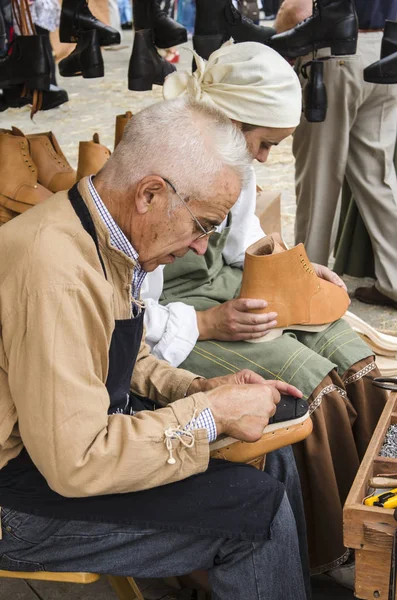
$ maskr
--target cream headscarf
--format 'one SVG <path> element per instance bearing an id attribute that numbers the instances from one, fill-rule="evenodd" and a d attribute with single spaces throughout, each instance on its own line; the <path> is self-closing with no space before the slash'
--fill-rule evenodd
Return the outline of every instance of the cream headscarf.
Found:
<path id="1" fill-rule="evenodd" d="M 193 75 L 183 72 L 175 72 L 166 78 L 163 89 L 164 99 L 170 99 L 186 94 L 198 101 L 203 101 L 219 109 L 230 118 L 240 122 L 258 126 L 281 128 L 296 127 L 300 121 L 301 109 L 301 88 L 298 78 L 293 69 L 278 53 L 265 45 L 254 42 L 246 42 L 238 44 L 226 43 L 205 61 L 194 52 L 197 68 Z"/>

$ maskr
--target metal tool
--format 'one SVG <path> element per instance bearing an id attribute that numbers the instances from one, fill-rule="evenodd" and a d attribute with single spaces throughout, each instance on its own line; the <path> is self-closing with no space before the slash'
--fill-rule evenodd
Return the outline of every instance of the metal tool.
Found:
<path id="1" fill-rule="evenodd" d="M 373 385 L 377 387 L 392 391 L 397 391 L 397 377 L 377 377 L 372 380 Z"/>

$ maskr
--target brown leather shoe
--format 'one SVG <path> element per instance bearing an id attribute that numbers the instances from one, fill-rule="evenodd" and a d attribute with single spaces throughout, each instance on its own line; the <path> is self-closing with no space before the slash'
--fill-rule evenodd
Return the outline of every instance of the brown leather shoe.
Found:
<path id="1" fill-rule="evenodd" d="M 130 119 L 131 119 L 133 115 L 131 111 L 127 111 L 125 114 L 119 115 L 116 116 L 115 131 L 115 137 L 114 148 L 117 148 L 116 147 L 121 140 L 122 137 L 124 132 L 125 127 Z"/>
<path id="2" fill-rule="evenodd" d="M 294 328 L 294 326 L 310 330 L 310 326 L 315 326 L 329 324 L 342 317 L 346 311 L 350 302 L 348 294 L 341 288 L 318 277 L 315 272 L 308 258 L 303 244 L 299 244 L 292 249 L 274 253 L 275 243 L 273 239 L 265 237 L 252 245 L 246 251 L 240 298 L 266 299 L 268 306 L 264 309 L 251 312 L 277 312 L 277 328 Z"/>
<path id="3" fill-rule="evenodd" d="M 76 173 L 73 168 L 69 164 L 52 132 L 27 135 L 29 142 L 31 156 L 38 169 L 38 180 L 41 184 L 54 193 L 56 192 L 70 189 L 76 183 Z"/>
<path id="4" fill-rule="evenodd" d="M 37 168 L 31 156 L 29 148 L 29 143 L 27 139 L 19 129 L 12 127 L 12 130 L 0 130 L 0 206 L 16 213 L 21 213 L 51 196 L 53 193 L 38 183 L 38 175 Z"/>
<path id="5" fill-rule="evenodd" d="M 372 287 L 361 287 L 357 288 L 354 295 L 356 299 L 364 303 L 375 305 L 384 306 L 388 306 L 397 309 L 397 301 L 390 298 L 382 293 L 373 285 Z"/>
<path id="6" fill-rule="evenodd" d="M 99 135 L 95 133 L 92 141 L 80 142 L 79 147 L 79 152 L 77 174 L 76 180 L 80 181 L 83 177 L 91 175 L 96 175 L 110 157 L 111 153 L 106 147 L 100 144 Z"/>

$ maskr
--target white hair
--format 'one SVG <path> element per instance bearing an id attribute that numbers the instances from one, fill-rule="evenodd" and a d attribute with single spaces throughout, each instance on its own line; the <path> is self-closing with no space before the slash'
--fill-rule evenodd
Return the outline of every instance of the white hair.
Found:
<path id="1" fill-rule="evenodd" d="M 187 199 L 201 200 L 208 197 L 217 177 L 223 169 L 228 168 L 234 171 L 244 186 L 249 177 L 252 158 L 248 152 L 244 135 L 233 123 L 218 110 L 187 98 L 179 98 L 152 105 L 138 113 L 130 120 L 125 129 L 123 137 L 103 170 L 103 175 L 114 188 L 127 188 L 143 179 L 146 175 L 159 175 L 169 180 L 180 194 Z"/>

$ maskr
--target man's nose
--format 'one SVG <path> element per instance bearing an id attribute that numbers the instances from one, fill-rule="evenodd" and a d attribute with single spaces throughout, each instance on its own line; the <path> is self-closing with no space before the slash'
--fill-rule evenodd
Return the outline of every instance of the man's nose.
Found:
<path id="1" fill-rule="evenodd" d="M 260 149 L 255 157 L 258 162 L 264 163 L 266 162 L 269 155 L 270 149 L 271 148 L 263 148 L 265 149 Z"/>
<path id="2" fill-rule="evenodd" d="M 196 254 L 200 255 L 204 255 L 206 251 L 207 250 L 209 237 L 205 235 L 205 237 L 194 240 L 189 246 L 189 248 L 193 250 Z"/>

